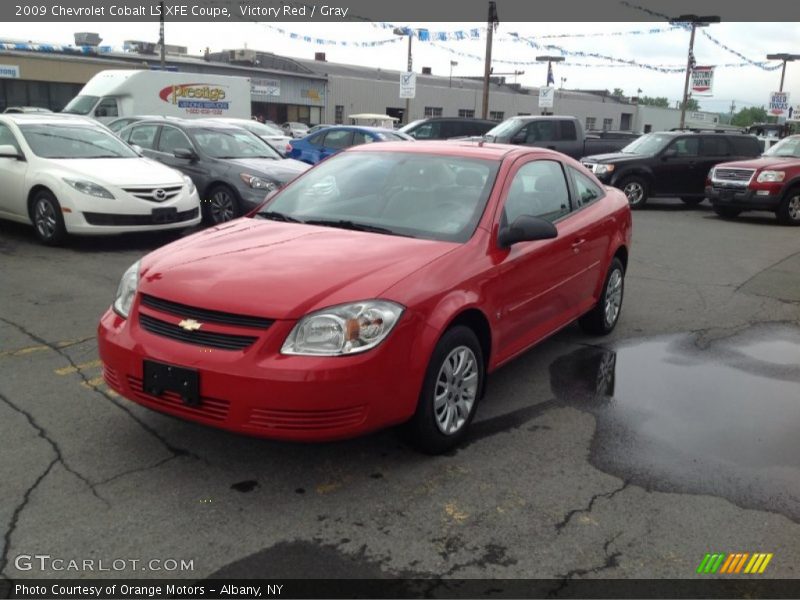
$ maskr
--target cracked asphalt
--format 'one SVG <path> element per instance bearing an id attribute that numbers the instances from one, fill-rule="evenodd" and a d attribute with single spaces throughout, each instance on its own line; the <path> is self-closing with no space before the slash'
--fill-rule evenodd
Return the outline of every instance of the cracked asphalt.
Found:
<path id="1" fill-rule="evenodd" d="M 451 454 L 432 458 L 414 453 L 391 431 L 339 443 L 300 445 L 240 437 L 153 413 L 110 392 L 103 383 L 93 334 L 99 317 L 112 300 L 121 273 L 142 254 L 177 237 L 166 235 L 76 240 L 65 248 L 42 248 L 25 227 L 0 222 L 0 487 L 1 575 L 8 578 L 49 577 L 419 577 L 556 579 L 556 588 L 575 578 L 692 578 L 705 552 L 774 552 L 766 577 L 800 578 L 800 472 L 797 429 L 800 422 L 800 230 L 777 226 L 771 216 L 745 216 L 731 223 L 716 218 L 706 204 L 693 210 L 667 199 L 634 213 L 634 236 L 621 321 L 611 337 L 594 339 L 571 326 L 493 375 L 469 441 Z M 47 568 L 19 569 L 17 556 L 40 554 L 66 559 L 193 560 L 193 570 L 168 572 L 129 567 L 115 572 L 68 572 Z M 728 430 L 740 435 L 738 444 L 725 437 Z"/>

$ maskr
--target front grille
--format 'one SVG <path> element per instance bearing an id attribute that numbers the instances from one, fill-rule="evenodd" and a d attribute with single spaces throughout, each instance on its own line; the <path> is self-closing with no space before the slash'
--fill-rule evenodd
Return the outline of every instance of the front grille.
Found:
<path id="1" fill-rule="evenodd" d="M 119 390 L 120 386 L 117 374 L 115 370 L 104 364 L 103 367 L 103 375 L 106 382 L 111 388 Z"/>
<path id="2" fill-rule="evenodd" d="M 242 350 L 253 344 L 257 338 L 252 336 L 246 336 L 215 332 L 203 331 L 187 331 L 177 325 L 154 318 L 140 312 L 139 322 L 143 329 L 153 334 L 190 344 L 226 350 Z"/>
<path id="3" fill-rule="evenodd" d="M 273 320 L 261 317 L 248 316 L 194 307 L 162 299 L 142 293 L 141 300 L 142 305 L 162 312 L 184 317 L 194 318 L 204 322 L 212 322 L 226 325 L 248 327 L 265 329 L 273 325 Z"/>
<path id="4" fill-rule="evenodd" d="M 721 168 L 716 168 L 714 171 L 713 178 L 715 182 L 748 183 L 752 177 L 756 169 Z"/>
<path id="5" fill-rule="evenodd" d="M 140 199 L 155 202 L 162 202 L 174 198 L 180 193 L 182 186 L 177 184 L 177 186 L 155 187 L 147 187 L 123 188 L 124 191 Z"/>
<path id="6" fill-rule="evenodd" d="M 251 410 L 247 424 L 254 428 L 264 430 L 305 430 L 342 429 L 359 425 L 366 419 L 366 407 L 362 406 L 340 409 L 299 411 L 301 410 L 282 410 L 255 408 Z"/>
<path id="7" fill-rule="evenodd" d="M 179 394 L 169 391 L 164 392 L 161 396 L 153 396 L 143 391 L 142 379 L 128 376 L 128 383 L 134 395 L 139 399 L 151 404 L 167 409 L 172 412 L 189 416 L 203 417 L 215 421 L 224 421 L 227 417 L 230 405 L 229 401 L 213 398 L 201 397 L 201 402 L 199 406 L 190 406 L 184 403 Z"/>
<path id="8" fill-rule="evenodd" d="M 129 226 L 152 225 L 159 225 L 168 224 L 161 221 L 155 221 L 152 215 L 132 215 L 101 213 L 83 212 L 84 219 L 91 225 L 102 226 Z M 190 210 L 176 213 L 176 219 L 170 223 L 173 223 L 189 221 L 197 217 L 199 213 L 199 209 L 195 208 Z"/>

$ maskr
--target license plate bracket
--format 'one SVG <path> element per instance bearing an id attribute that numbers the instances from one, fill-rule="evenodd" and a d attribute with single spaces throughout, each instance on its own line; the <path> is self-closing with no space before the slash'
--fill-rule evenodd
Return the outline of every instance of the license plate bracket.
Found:
<path id="1" fill-rule="evenodd" d="M 152 208 L 151 214 L 154 224 L 174 223 L 177 219 L 177 207 L 160 207 L 158 208 Z"/>
<path id="2" fill-rule="evenodd" d="M 170 391 L 180 395 L 184 403 L 190 406 L 199 406 L 201 402 L 199 391 L 199 373 L 195 370 L 147 360 L 143 360 L 143 388 L 146 393 L 159 397 L 166 391 Z"/>

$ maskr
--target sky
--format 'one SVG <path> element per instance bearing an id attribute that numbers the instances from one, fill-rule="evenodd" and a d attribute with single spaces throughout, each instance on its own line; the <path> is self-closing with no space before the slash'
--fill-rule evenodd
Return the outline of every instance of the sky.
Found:
<path id="1" fill-rule="evenodd" d="M 213 51 L 245 47 L 287 56 L 311 59 L 316 51 L 325 51 L 328 61 L 399 70 L 405 70 L 408 40 L 393 35 L 391 30 L 369 23 L 169 23 L 165 25 L 165 43 L 187 46 L 190 54 L 202 54 L 206 47 Z M 667 23 L 507 23 L 501 22 L 495 34 L 493 65 L 495 73 L 525 72 L 516 76 L 517 82 L 527 86 L 541 86 L 546 84 L 546 64 L 514 65 L 502 61 L 534 62 L 537 55 L 559 53 L 552 50 L 536 49 L 513 39 L 512 33 L 531 38 L 541 45 L 555 44 L 569 51 L 593 52 L 621 59 L 654 65 L 685 66 L 690 34 L 682 29 L 635 36 L 627 32 L 670 27 Z M 768 53 L 800 52 L 800 23 L 719 23 L 697 31 L 694 53 L 698 65 L 720 65 L 745 62 L 742 58 L 712 42 L 704 35 L 704 31 L 734 51 L 753 61 L 764 61 Z M 625 95 L 667 96 L 673 106 L 682 96 L 685 72 L 664 73 L 633 67 L 607 67 L 610 63 L 587 58 L 567 56 L 564 64 L 554 64 L 555 85 L 567 89 L 622 89 Z M 118 23 L 108 22 L 74 23 L 0 23 L 0 39 L 8 39 L 72 45 L 74 31 L 99 32 L 103 44 L 122 48 L 124 40 L 158 41 L 158 23 Z M 768 71 L 749 65 L 745 67 L 719 67 L 716 71 L 712 97 L 696 97 L 703 111 L 729 112 L 732 101 L 738 110 L 746 106 L 762 106 L 779 87 L 780 71 Z M 414 70 L 420 73 L 422 66 L 431 67 L 434 74 L 449 76 L 452 60 L 458 63 L 452 67 L 453 76 L 483 76 L 484 38 L 477 40 L 457 40 L 431 43 L 415 39 L 412 46 Z M 289 32 L 326 40 L 366 42 L 393 39 L 397 42 L 367 48 L 320 45 L 289 38 Z M 792 105 L 800 104 L 800 65 L 800 61 L 787 65 L 784 91 L 790 92 Z M 486 26 L 482 23 L 396 23 L 401 26 L 451 32 Z M 592 66 L 573 66 L 568 63 L 579 63 Z M 515 76 L 511 73 L 506 79 L 514 82 Z"/>

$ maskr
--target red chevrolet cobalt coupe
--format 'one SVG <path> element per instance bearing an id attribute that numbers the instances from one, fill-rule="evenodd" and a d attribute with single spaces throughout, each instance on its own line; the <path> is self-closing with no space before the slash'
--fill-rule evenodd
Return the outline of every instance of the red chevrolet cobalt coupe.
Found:
<path id="1" fill-rule="evenodd" d="M 590 334 L 610 333 L 619 318 L 631 235 L 631 218 L 625 194 L 602 184 L 576 161 L 550 150 L 468 142 L 375 143 L 356 147 L 323 162 L 280 190 L 251 215 L 174 242 L 144 257 L 124 273 L 113 305 L 101 319 L 98 336 L 106 383 L 123 396 L 154 410 L 238 433 L 289 440 L 318 441 L 349 437 L 403 422 L 410 439 L 424 452 L 442 452 L 465 437 L 489 373 L 576 319 Z"/>

